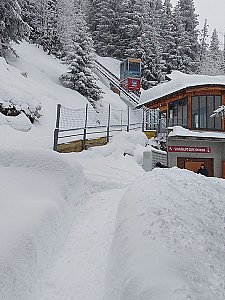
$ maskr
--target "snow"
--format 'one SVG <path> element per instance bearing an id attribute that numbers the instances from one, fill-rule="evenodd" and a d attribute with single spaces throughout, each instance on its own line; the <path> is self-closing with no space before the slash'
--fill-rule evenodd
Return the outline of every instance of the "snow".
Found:
<path id="1" fill-rule="evenodd" d="M 97 55 L 96 56 L 96 60 L 100 63 L 113 74 L 118 78 L 120 78 L 120 65 L 121 61 L 118 60 L 110 57 L 101 57 Z"/>
<path id="2" fill-rule="evenodd" d="M 188 129 L 186 129 L 180 126 L 174 126 L 169 134 L 169 137 L 178 136 L 184 136 L 189 137 L 187 136 L 195 137 L 206 138 L 210 138 L 225 139 L 225 134 L 220 132 L 216 132 L 192 131 Z"/>
<path id="3" fill-rule="evenodd" d="M 166 76 L 170 78 L 170 81 L 163 83 L 160 84 L 146 91 L 143 91 L 141 95 L 140 102 L 139 106 L 152 101 L 173 93 L 175 92 L 189 87 L 205 85 L 221 85 L 225 86 L 225 76 L 218 76 L 196 75 L 191 75 L 183 73 L 179 71 L 174 71 L 169 75 Z"/>
<path id="4" fill-rule="evenodd" d="M 184 170 L 174 169 L 155 169 L 133 182 L 119 204 L 115 233 L 108 261 L 107 279 L 104 299 L 110 300 L 121 299 L 125 300 L 146 299 L 158 300 L 165 299 L 169 300 L 192 299 L 222 300 L 225 296 L 224 275 L 225 271 L 224 256 L 224 200 L 225 182 L 221 179 L 209 178 Z"/>
<path id="5" fill-rule="evenodd" d="M 43 52 L 41 48 L 23 41 L 22 43 L 13 45 L 16 52 L 19 57 L 11 56 L 7 58 L 8 64 L 1 58 L 0 61 L 0 79 L 2 83 L 0 90 L 1 100 L 6 107 L 12 102 L 19 108 L 27 109 L 29 107 L 41 107 L 41 116 L 36 123 L 36 126 L 32 126 L 30 132 L 19 133 L 7 128 L 7 135 L 4 128 L 0 125 L 0 136 L 2 144 L 12 147 L 17 146 L 24 147 L 35 147 L 52 149 L 53 145 L 53 134 L 56 118 L 56 105 L 59 103 L 68 108 L 73 109 L 84 109 L 88 102 L 86 98 L 82 96 L 77 92 L 70 89 L 65 89 L 60 83 L 58 77 L 67 71 L 67 67 L 54 57 Z M 109 103 L 113 107 L 126 110 L 126 107 L 119 97 L 107 88 L 98 80 L 98 85 L 102 88 L 104 93 L 102 101 L 103 107 L 108 107 Z"/>
<path id="6" fill-rule="evenodd" d="M 74 210 L 78 201 L 83 193 L 82 187 L 85 182 L 81 167 L 77 164 L 73 169 L 56 154 L 51 151 L 31 149 L 27 150 L 23 149 L 17 150 L 1 148 L 0 155 L 0 176 L 1 188 L 0 215 L 0 234 L 1 238 L 0 249 L 0 283 L 1 299 L 8 300 L 16 300 L 39 299 L 38 295 L 45 281 L 48 269 L 52 262 L 65 237 L 73 218 Z"/>
<path id="7" fill-rule="evenodd" d="M 1 141 L 0 162 L 0 186 L 1 190 L 0 209 L 0 298 L 6 300 L 101 300 L 188 299 L 221 300 L 225 299 L 224 290 L 224 200 L 225 184 L 223 179 L 209 178 L 176 168 L 170 169 L 156 169 L 146 174 L 142 167 L 143 151 L 152 149 L 150 145 L 158 146 L 154 141 L 148 141 L 145 135 L 139 131 L 124 132 L 115 134 L 107 145 L 90 149 L 81 153 L 59 154 L 51 150 L 57 103 L 73 109 L 85 107 L 87 100 L 76 92 L 62 87 L 58 80 L 59 75 L 65 72 L 66 66 L 52 56 L 44 53 L 41 48 L 24 42 L 15 46 L 19 58 L 8 57 L 8 65 L 1 59 L 0 76 L 3 83 L 0 89 L 1 99 L 6 102 L 10 99 L 21 107 L 41 105 L 41 118 L 32 125 L 23 113 L 14 118 L 0 114 L 0 137 Z M 104 86 L 104 82 L 98 81 L 105 93 L 102 101 L 105 110 L 109 103 L 118 109 L 126 109 L 119 97 Z M 119 64 L 102 57 L 102 63 L 111 70 L 117 69 Z M 175 126 L 172 134 L 194 134 Z"/>
<path id="8" fill-rule="evenodd" d="M 20 113 L 19 115 L 14 117 L 6 116 L 1 113 L 0 114 L 0 125 L 9 125 L 10 127 L 20 131 L 26 132 L 30 130 L 32 127 L 32 125 L 29 119 L 24 113 Z"/>

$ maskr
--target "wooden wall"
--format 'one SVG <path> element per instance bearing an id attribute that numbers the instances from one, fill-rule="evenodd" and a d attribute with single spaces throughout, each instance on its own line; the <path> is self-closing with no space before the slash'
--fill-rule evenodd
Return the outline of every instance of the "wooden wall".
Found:
<path id="1" fill-rule="evenodd" d="M 225 105 L 225 86 L 219 86 L 221 85 L 216 86 L 214 85 L 212 86 L 199 86 L 187 88 L 176 92 L 145 104 L 145 106 L 151 109 L 161 108 L 160 109 L 160 111 L 168 111 L 168 105 L 173 102 L 177 100 L 182 99 L 186 97 L 188 98 L 188 128 L 191 128 L 191 102 L 192 96 L 196 96 L 215 95 L 221 95 L 222 97 L 222 104 Z M 222 128 L 225 132 L 225 118 L 224 119 L 223 117 Z"/>

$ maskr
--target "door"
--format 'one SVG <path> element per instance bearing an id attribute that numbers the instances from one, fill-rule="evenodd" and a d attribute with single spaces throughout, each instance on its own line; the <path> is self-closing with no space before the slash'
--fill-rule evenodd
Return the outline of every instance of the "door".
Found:
<path id="1" fill-rule="evenodd" d="M 197 172 L 200 167 L 202 163 L 204 163 L 203 161 L 195 162 L 189 161 L 185 161 L 185 163 L 184 168 L 188 170 L 193 171 L 197 173 Z"/>
<path id="2" fill-rule="evenodd" d="M 225 161 L 223 161 L 222 164 L 222 178 L 224 178 L 225 180 Z"/>
<path id="3" fill-rule="evenodd" d="M 183 169 L 187 169 L 196 173 L 202 163 L 204 163 L 208 171 L 208 176 L 213 177 L 214 175 L 214 163 L 212 158 L 184 158 L 178 157 L 177 160 L 177 165 L 178 167 Z"/>

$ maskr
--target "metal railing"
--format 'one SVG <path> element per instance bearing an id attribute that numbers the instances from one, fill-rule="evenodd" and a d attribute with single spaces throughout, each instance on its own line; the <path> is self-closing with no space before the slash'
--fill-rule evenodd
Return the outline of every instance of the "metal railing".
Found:
<path id="1" fill-rule="evenodd" d="M 133 109 L 128 106 L 125 110 L 114 108 L 110 105 L 97 112 L 90 106 L 86 105 L 86 107 L 81 109 L 70 109 L 58 104 L 57 107 L 57 111 L 56 126 L 54 132 L 54 143 L 53 148 L 56 152 L 59 139 L 69 141 L 66 139 L 75 140 L 82 140 L 82 149 L 85 149 L 87 140 L 101 137 L 105 137 L 107 143 L 114 132 L 121 131 L 142 130 L 140 131 L 153 130 L 158 130 L 159 120 L 159 110 Z"/>

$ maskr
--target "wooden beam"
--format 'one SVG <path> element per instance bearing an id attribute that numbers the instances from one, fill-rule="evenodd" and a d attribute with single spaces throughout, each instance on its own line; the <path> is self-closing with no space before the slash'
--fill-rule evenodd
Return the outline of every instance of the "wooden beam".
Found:
<path id="1" fill-rule="evenodd" d="M 191 95 L 188 95 L 188 128 L 191 129 L 192 127 L 192 100 Z"/>

